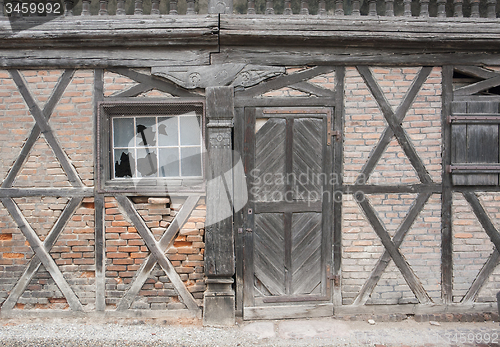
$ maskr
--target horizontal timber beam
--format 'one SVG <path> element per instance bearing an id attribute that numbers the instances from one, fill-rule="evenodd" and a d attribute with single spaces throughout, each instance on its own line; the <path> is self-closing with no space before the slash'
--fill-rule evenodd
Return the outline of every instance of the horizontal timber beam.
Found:
<path id="1" fill-rule="evenodd" d="M 81 188 L 0 188 L 0 198 L 11 198 L 24 197 L 43 196 L 66 197 L 92 197 L 94 194 L 94 188 L 88 187 L 83 187 Z"/>
<path id="2" fill-rule="evenodd" d="M 380 47 L 382 42 L 386 46 L 391 45 L 395 48 L 415 48 L 415 44 L 419 42 L 419 49 L 454 48 L 462 47 L 468 51 L 475 49 L 483 51 L 499 49 L 500 30 L 499 19 L 487 20 L 480 18 L 475 20 L 460 18 L 435 18 L 377 17 L 341 18 L 337 17 L 313 18 L 278 16 L 274 17 L 264 16 L 253 17 L 232 15 L 228 16 L 222 15 L 220 23 L 220 33 L 221 45 L 240 45 L 243 41 L 247 47 L 251 45 L 273 47 L 277 45 L 292 46 L 298 46 L 327 45 L 337 47 Z"/>
<path id="3" fill-rule="evenodd" d="M 221 44 L 220 53 L 212 54 L 212 63 L 220 64 L 225 63 L 239 63 L 277 65 L 326 65 L 349 66 L 356 65 L 385 66 L 389 64 L 396 66 L 436 66 L 446 64 L 452 61 L 457 64 L 470 65 L 500 65 L 500 49 L 496 52 L 478 52 L 452 49 L 445 51 L 436 47 L 428 47 L 420 49 L 415 49 L 419 44 L 415 42 L 413 48 L 402 49 L 393 45 L 387 47 L 379 43 L 378 48 L 368 47 L 361 48 L 357 47 L 334 47 L 330 45 L 320 45 L 321 48 L 308 46 L 281 46 L 275 42 L 275 46 L 264 46 L 260 47 L 229 45 Z"/>
<path id="4" fill-rule="evenodd" d="M 395 193 L 418 193 L 422 192 L 437 193 L 441 193 L 442 189 L 441 184 L 416 184 L 412 185 L 402 185 L 398 186 L 386 185 L 345 185 L 340 188 L 344 194 L 351 194 L 357 192 L 368 194 Z"/>
<path id="5" fill-rule="evenodd" d="M 382 315 L 385 314 L 423 314 L 464 313 L 474 313 L 497 312 L 497 306 L 496 302 L 490 302 L 488 303 L 456 304 L 443 305 L 435 304 L 431 305 L 413 304 L 385 305 L 350 305 L 336 306 L 334 310 L 336 316 L 347 315 L 370 314 Z"/>
<path id="6" fill-rule="evenodd" d="M 25 30 L 12 30 L 9 20 L 0 20 L 0 45 L 1 49 L 24 48 L 40 48 L 44 47 L 65 48 L 76 48 L 80 49 L 101 47 L 107 49 L 117 47 L 139 48 L 145 46 L 150 47 L 211 46 L 217 46 L 218 42 L 217 28 L 218 24 L 218 16 L 206 16 L 169 18 L 151 17 L 137 19 L 124 17 L 108 18 L 101 17 L 97 19 L 77 16 L 73 17 L 60 17 L 47 22 L 43 18 L 38 20 L 43 22 L 37 23 L 36 17 L 24 20 L 27 26 Z"/>

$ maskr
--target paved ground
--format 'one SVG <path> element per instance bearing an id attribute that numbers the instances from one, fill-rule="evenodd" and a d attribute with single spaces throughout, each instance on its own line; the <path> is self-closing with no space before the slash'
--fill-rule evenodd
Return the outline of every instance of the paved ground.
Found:
<path id="1" fill-rule="evenodd" d="M 115 347 L 128 346 L 140 347 L 145 346 L 171 346 L 180 347 L 203 346 L 317 346 L 424 346 L 428 347 L 455 346 L 500 346 L 500 327 L 498 322 L 470 323 L 444 323 L 416 322 L 410 318 L 402 322 L 388 323 L 377 322 L 373 325 L 363 321 L 340 321 L 332 318 L 299 320 L 239 322 L 235 327 L 225 328 L 202 327 L 199 321 L 187 320 L 173 324 L 163 320 L 128 320 L 99 322 L 73 319 L 24 319 L 0 319 L 0 346 L 56 346 L 60 347 L 93 346 L 111 346 Z"/>

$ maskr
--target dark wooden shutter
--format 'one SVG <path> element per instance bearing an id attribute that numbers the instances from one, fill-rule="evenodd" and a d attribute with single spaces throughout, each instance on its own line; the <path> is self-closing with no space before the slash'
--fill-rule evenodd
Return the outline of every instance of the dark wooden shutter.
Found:
<path id="1" fill-rule="evenodd" d="M 454 185 L 498 185 L 499 181 L 500 164 L 499 157 L 499 126 L 500 120 L 499 105 L 499 101 L 454 101 L 452 107 L 452 115 L 450 118 L 452 134 L 451 163 L 450 169 Z"/>

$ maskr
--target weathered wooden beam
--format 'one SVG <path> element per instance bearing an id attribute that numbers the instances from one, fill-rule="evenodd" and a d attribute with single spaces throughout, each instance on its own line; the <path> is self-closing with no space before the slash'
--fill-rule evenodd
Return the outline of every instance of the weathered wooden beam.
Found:
<path id="1" fill-rule="evenodd" d="M 457 48 L 440 47 L 436 44 L 427 46 L 413 43 L 411 47 L 403 48 L 381 43 L 374 47 L 374 41 L 370 40 L 371 46 L 365 47 L 354 46 L 344 47 L 335 47 L 331 45 L 321 45 L 324 47 L 286 46 L 277 43 L 272 47 L 261 46 L 257 47 L 232 45 L 221 45 L 220 53 L 212 55 L 212 63 L 243 63 L 277 65 L 332 65 L 351 66 L 356 65 L 385 66 L 389 65 L 414 67 L 418 60 L 418 65 L 433 66 L 445 65 L 452 61 L 457 64 L 466 65 L 500 65 L 500 58 L 498 53 L 482 51 L 473 47 L 465 45 L 461 50 Z M 496 46 L 494 43 L 490 43 L 490 47 Z"/>
<path id="2" fill-rule="evenodd" d="M 342 262 L 342 218 L 343 198 L 341 188 L 344 184 L 343 179 L 343 163 L 344 141 L 333 141 L 333 171 L 338 179 L 333 186 L 333 241 L 333 265 L 332 274 L 340 279 L 337 281 L 333 281 L 333 301 L 335 306 L 340 306 L 342 303 L 342 296 L 340 278 Z M 335 100 L 336 106 L 334 110 L 333 130 L 339 130 L 344 129 L 345 114 L 344 101 L 345 71 L 345 67 L 337 67 L 335 73 Z"/>
<path id="3" fill-rule="evenodd" d="M 244 290 L 243 301 L 244 307 L 243 309 L 245 314 L 245 307 L 253 307 L 255 304 L 255 290 L 254 286 L 255 276 L 254 251 L 254 234 L 253 230 L 255 222 L 255 200 L 251 190 L 249 190 L 249 199 L 246 211 L 244 211 L 244 225 L 242 229 L 244 246 L 244 257 L 243 272 L 244 276 L 243 283 Z M 243 134 L 244 132 L 243 151 L 243 161 L 245 173 L 249 179 L 248 186 L 253 187 L 255 178 L 250 174 L 255 167 L 255 120 L 257 113 L 255 108 L 245 108 L 244 113 Z"/>
<path id="4" fill-rule="evenodd" d="M 328 73 L 334 71 L 333 67 L 322 66 L 320 67 L 315 67 L 302 71 L 288 75 L 281 76 L 271 80 L 235 93 L 235 98 L 250 98 L 258 96 L 270 91 L 275 90 L 291 85 L 308 80 L 319 75 Z"/>
<path id="5" fill-rule="evenodd" d="M 39 196 L 40 197 L 46 196 L 63 197 L 91 197 L 94 193 L 94 189 L 90 187 L 83 187 L 79 188 L 0 188 L 0 198 L 5 198 L 10 197 L 10 198 Z"/>
<path id="6" fill-rule="evenodd" d="M 266 45 L 270 46 L 279 45 L 293 46 L 299 43 L 303 46 L 316 45 L 343 47 L 372 47 L 379 43 L 385 46 L 405 48 L 415 48 L 415 43 L 420 42 L 426 48 L 438 47 L 443 48 L 450 44 L 456 48 L 461 47 L 465 49 L 467 41 L 473 45 L 468 48 L 477 47 L 481 43 L 485 49 L 488 42 L 493 45 L 499 34 L 498 24 L 484 18 L 455 19 L 402 17 L 367 17 L 360 18 L 345 16 L 299 18 L 290 18 L 284 17 L 272 18 L 261 16 L 250 18 L 243 16 L 221 16 L 220 35 L 222 45 L 239 45 L 243 40 L 248 45 L 261 46 Z M 493 51 L 493 46 L 486 49 Z"/>
<path id="7" fill-rule="evenodd" d="M 462 87 L 458 88 L 454 91 L 454 95 L 458 96 L 469 95 L 475 94 L 493 87 L 500 85 L 500 75 L 496 75 L 498 76 L 491 78 Z"/>
<path id="8" fill-rule="evenodd" d="M 121 207 L 125 211 L 140 235 L 143 239 L 146 245 L 158 263 L 162 268 L 181 297 L 183 302 L 189 310 L 199 310 L 199 307 L 191 294 L 187 289 L 170 261 L 163 252 L 151 232 L 142 218 L 135 209 L 131 201 L 126 196 L 120 195 L 116 195 L 115 198 Z"/>
<path id="9" fill-rule="evenodd" d="M 79 300 L 64 278 L 63 275 L 37 235 L 35 231 L 31 227 L 23 215 L 19 208 L 11 198 L 0 198 L 2 203 L 8 211 L 29 243 L 31 248 L 54 280 L 57 285 L 66 299 L 71 309 L 77 311 L 83 311 L 83 308 Z"/>
<path id="10" fill-rule="evenodd" d="M 2 305 L 2 310 L 10 310 L 14 309 L 15 305 L 28 286 L 31 280 L 41 265 L 40 259 L 36 254 L 29 262 L 23 274 L 14 287 L 7 298 Z M 43 242 L 43 248 L 49 253 L 69 220 L 80 205 L 83 198 L 72 198 L 66 206 Z"/>
<path id="11" fill-rule="evenodd" d="M 74 166 L 70 163 L 69 159 L 57 140 L 45 116 L 33 97 L 30 92 L 23 77 L 20 74 L 18 70 L 9 70 L 11 75 L 26 103 L 41 132 L 44 136 L 54 153 L 62 168 L 66 174 L 70 183 L 74 187 L 82 187 L 83 184 Z"/>
<path id="12" fill-rule="evenodd" d="M 23 146 L 19 155 L 1 186 L 3 188 L 10 188 L 12 185 L 17 175 L 22 168 L 29 155 L 32 148 L 36 142 L 41 132 L 39 127 L 36 122 Z M 43 109 L 43 116 L 48 120 L 66 88 L 71 81 L 75 71 L 73 68 L 65 71 L 64 72 L 59 79 L 55 88 L 54 89 L 52 94 Z"/>
<path id="13" fill-rule="evenodd" d="M 320 97 L 327 97 L 334 98 L 335 94 L 333 90 L 327 89 L 311 83 L 307 82 L 300 82 L 289 86 L 290 88 L 307 93 Z"/>
<path id="14" fill-rule="evenodd" d="M 233 233 L 235 236 L 235 283 L 236 316 L 243 316 L 244 276 L 244 258 L 245 254 L 244 245 L 244 231 L 245 216 L 248 206 L 248 199 L 243 200 L 248 194 L 247 176 L 243 165 L 243 170 L 242 174 L 243 180 L 235 179 L 234 184 L 234 193 L 235 205 L 244 207 L 240 210 L 235 212 L 233 218 Z M 244 108 L 235 108 L 233 145 L 234 147 L 233 162 L 237 164 L 240 160 L 244 165 L 244 155 L 243 151 L 244 145 L 245 121 Z"/>
<path id="15" fill-rule="evenodd" d="M 378 104 L 384 116 L 399 144 L 402 148 L 410 162 L 415 169 L 418 176 L 422 183 L 431 183 L 432 180 L 425 166 L 412 144 L 412 143 L 407 134 L 402 127 L 400 121 L 394 113 L 379 85 L 377 83 L 368 67 L 364 66 L 358 66 L 357 68 Z M 426 77 L 424 73 L 419 80 L 422 85 Z"/>
<path id="16" fill-rule="evenodd" d="M 374 194 L 397 193 L 421 193 L 426 192 L 437 193 L 441 193 L 442 189 L 441 184 L 434 183 L 432 184 L 424 184 L 402 185 L 365 185 L 361 184 L 349 185 L 344 185 L 338 188 L 344 193 L 347 194 L 352 194 L 356 192 L 361 192 L 367 194 Z"/>
<path id="17" fill-rule="evenodd" d="M 487 234 L 494 245 L 496 250 L 500 252 L 500 235 L 488 216 L 487 212 L 484 209 L 477 196 L 474 192 L 464 192 L 463 194 L 465 198 L 471 206 L 474 213 Z"/>
<path id="18" fill-rule="evenodd" d="M 489 257 L 487 261 L 481 269 L 468 291 L 460 303 L 465 304 L 469 304 L 473 303 L 477 296 L 479 292 L 482 288 L 499 263 L 500 261 L 500 254 L 496 248 L 493 253 Z"/>
<path id="19" fill-rule="evenodd" d="M 125 76 L 135 81 L 148 86 L 173 95 L 180 97 L 199 97 L 199 95 L 179 87 L 170 81 L 164 80 L 154 76 L 142 74 L 132 70 L 124 68 L 110 68 L 109 71 Z"/>
<path id="20" fill-rule="evenodd" d="M 423 286 L 410 267 L 399 251 L 397 246 L 393 242 L 385 227 L 366 197 L 359 198 L 361 199 L 356 199 L 374 230 L 379 237 L 382 243 L 392 259 L 400 271 L 408 285 L 419 301 L 420 303 L 425 304 L 433 302 L 423 287 Z"/>
<path id="21" fill-rule="evenodd" d="M 317 107 L 326 106 L 335 106 L 335 99 L 328 97 L 271 97 L 250 97 L 252 98 L 244 97 L 237 97 L 234 101 L 235 107 L 286 107 L 295 106 L 299 107 L 304 106 L 319 106 Z"/>
<path id="22" fill-rule="evenodd" d="M 383 255 L 380 257 L 369 278 L 362 287 L 352 305 L 364 305 L 373 291 L 390 262 L 391 258 L 389 252 L 385 248 Z M 420 213 L 428 200 L 432 194 L 428 192 L 419 194 L 419 195 L 410 208 L 402 223 L 400 225 L 396 231 L 392 240 L 396 248 L 399 248 L 414 222 L 416 218 Z"/>
<path id="23" fill-rule="evenodd" d="M 360 174 L 356 180 L 358 182 L 367 182 L 371 174 L 391 141 L 394 134 L 393 130 L 388 126 L 381 135 L 377 144 L 362 169 Z M 407 93 L 395 113 L 396 119 L 400 122 L 402 122 L 418 93 L 432 70 L 432 67 L 423 67 L 419 73 L 416 79 L 414 79 Z"/>
<path id="24" fill-rule="evenodd" d="M 164 252 L 170 247 L 175 237 L 192 212 L 199 200 L 200 196 L 189 196 L 186 200 L 165 232 L 159 240 L 158 245 L 161 251 Z M 158 262 L 153 255 L 149 255 L 139 268 L 132 284 L 118 304 L 116 310 L 119 311 L 123 311 L 128 309 L 148 278 L 150 273 Z"/>
<path id="25" fill-rule="evenodd" d="M 453 98 L 453 66 L 445 65 L 442 69 L 442 103 L 441 126 L 443 140 L 442 151 L 442 184 L 441 207 L 441 296 L 444 303 L 453 303 L 453 258 L 452 213 L 452 198 L 453 200 L 451 175 L 446 171 L 446 166 L 451 163 L 451 128 L 447 121 L 447 117 L 451 114 L 451 106 Z"/>
<path id="26" fill-rule="evenodd" d="M 8 49 L 0 44 L 0 67 L 19 68 L 25 67 L 30 68 L 45 68 L 49 67 L 58 68 L 103 68 L 110 67 L 138 68 L 171 65 L 208 65 L 210 61 L 210 53 L 217 48 L 208 46 L 184 49 L 175 49 L 171 47 L 160 48 L 156 47 L 138 47 L 123 48 L 110 46 L 99 48 L 93 47 L 78 49 L 73 47 L 53 48 L 37 46 L 34 50 L 32 44 L 24 49 L 18 48 Z M 144 54 L 145 49 L 148 49 L 148 54 Z M 72 42 L 73 46 L 77 43 Z"/>
<path id="27" fill-rule="evenodd" d="M 0 46 L 5 49 L 10 48 L 70 48 L 79 47 L 80 54 L 83 53 L 83 49 L 100 47 L 104 48 L 131 47 L 167 47 L 171 46 L 186 47 L 209 46 L 216 47 L 218 43 L 218 38 L 214 30 L 218 25 L 218 16 L 185 16 L 181 18 L 176 18 L 172 16 L 159 18 L 154 16 L 135 18 L 129 15 L 126 19 L 122 17 L 82 16 L 78 17 L 59 17 L 47 22 L 44 18 L 28 17 L 23 18 L 26 28 L 18 27 L 25 30 L 12 31 L 9 21 L 0 21 Z"/>
<path id="28" fill-rule="evenodd" d="M 232 171 L 233 167 L 232 156 L 232 131 L 231 126 L 234 116 L 233 87 L 208 87 L 206 91 L 206 111 L 208 123 L 208 142 L 207 149 L 208 153 L 207 188 L 207 209 L 205 241 L 205 275 L 210 276 L 232 277 L 234 273 L 234 236 L 232 232 L 232 217 L 234 205 L 232 198 L 234 196 Z M 210 122 L 226 121 L 227 127 L 210 127 Z"/>
<path id="29" fill-rule="evenodd" d="M 309 202 L 311 201 L 295 201 L 285 204 L 277 204 L 274 202 L 260 202 L 255 208 L 255 213 L 285 213 L 298 211 L 305 212 L 322 212 L 322 205 L 321 201 Z M 290 189 L 285 191 L 291 191 Z"/>
<path id="30" fill-rule="evenodd" d="M 94 224 L 95 246 L 95 259 L 96 275 L 95 273 L 96 307 L 96 311 L 105 311 L 106 307 L 105 298 L 106 292 L 105 259 L 106 255 L 105 248 L 105 207 L 104 196 L 101 194 L 95 194 L 94 199 Z"/>
<path id="31" fill-rule="evenodd" d="M 135 85 L 124 91 L 122 91 L 107 98 L 112 98 L 117 97 L 115 98 L 131 97 L 135 97 L 141 94 L 149 91 L 153 89 L 153 87 L 143 83 L 142 83 Z"/>
<path id="32" fill-rule="evenodd" d="M 481 67 L 471 66 L 454 66 L 454 70 L 459 71 L 459 72 L 467 75 L 484 79 L 488 79 L 496 77 L 500 76 L 499 75 L 498 73 Z"/>

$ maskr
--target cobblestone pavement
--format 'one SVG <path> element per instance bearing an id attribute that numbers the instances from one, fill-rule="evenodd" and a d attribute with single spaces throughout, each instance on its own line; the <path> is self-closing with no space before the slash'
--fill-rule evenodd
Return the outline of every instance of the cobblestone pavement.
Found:
<path id="1" fill-rule="evenodd" d="M 376 322 L 372 325 L 364 321 L 345 321 L 328 318 L 320 319 L 240 322 L 236 326 L 227 328 L 203 327 L 198 320 L 189 320 L 170 322 L 159 319 L 153 320 L 123 319 L 117 320 L 109 319 L 105 321 L 61 318 L 55 319 L 28 318 L 4 319 L 0 318 L 0 346 L 62 346 L 66 347 L 87 346 L 111 346 L 115 347 L 128 346 L 140 347 L 145 346 L 174 346 L 178 347 L 207 346 L 359 346 L 387 347 L 398 346 L 423 346 L 427 347 L 456 346 L 500 346 L 500 327 L 498 322 L 467 323 L 463 322 L 416 322 L 410 318 L 400 322 Z"/>

